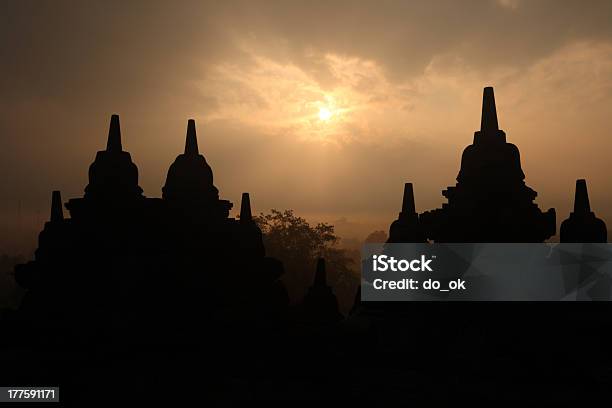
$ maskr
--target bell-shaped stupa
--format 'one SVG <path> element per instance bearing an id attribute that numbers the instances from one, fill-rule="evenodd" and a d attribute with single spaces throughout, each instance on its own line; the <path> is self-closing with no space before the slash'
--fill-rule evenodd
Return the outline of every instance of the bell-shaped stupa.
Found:
<path id="1" fill-rule="evenodd" d="M 505 132 L 499 129 L 493 87 L 484 88 L 480 131 L 475 131 L 473 143 L 464 149 L 456 185 L 448 188 L 441 193 L 449 200 L 441 208 L 421 214 L 419 220 L 427 238 L 437 242 L 542 242 L 556 233 L 555 210 L 551 208 L 544 214 L 533 201 L 538 194 L 524 183 L 525 176 L 521 167 L 519 150 L 515 145 L 507 142 Z"/>
<path id="2" fill-rule="evenodd" d="M 416 213 L 413 187 L 412 183 L 405 183 L 402 204 L 402 210 L 399 214 L 399 218 L 391 224 L 389 232 L 389 238 L 387 242 L 391 243 L 412 242 L 426 242 L 425 236 L 420 224 L 417 211 Z"/>
<path id="3" fill-rule="evenodd" d="M 607 242 L 607 229 L 604 221 L 596 217 L 593 211 L 591 211 L 588 194 L 586 180 L 580 178 L 576 183 L 574 206 L 574 210 L 570 214 L 568 218 L 562 222 L 560 229 L 560 241 L 563 243 L 603 243 Z"/>
<path id="4" fill-rule="evenodd" d="M 304 299 L 303 305 L 306 320 L 315 323 L 332 323 L 337 322 L 343 319 L 342 315 L 339 311 L 337 298 L 333 292 L 331 287 L 327 283 L 327 274 L 325 261 L 322 257 L 317 260 L 316 270 L 313 283 L 309 289 Z"/>
<path id="5" fill-rule="evenodd" d="M 85 189 L 85 198 L 101 199 L 108 200 L 120 200 L 142 196 L 142 190 L 138 184 L 138 169 L 131 159 L 130 153 L 123 151 L 122 146 L 120 124 L 118 115 L 115 114 L 111 116 L 106 150 L 97 152 L 95 160 L 90 166 L 89 171 L 89 183 Z"/>
<path id="6" fill-rule="evenodd" d="M 227 217 L 232 206 L 231 202 L 224 200 L 219 200 L 219 193 L 213 182 L 213 173 L 205 158 L 199 151 L 195 123 L 191 118 L 188 122 L 184 153 L 177 156 L 168 171 L 165 185 L 162 189 L 162 198 L 174 207 L 185 209 L 198 208 L 208 214 L 223 218 Z"/>

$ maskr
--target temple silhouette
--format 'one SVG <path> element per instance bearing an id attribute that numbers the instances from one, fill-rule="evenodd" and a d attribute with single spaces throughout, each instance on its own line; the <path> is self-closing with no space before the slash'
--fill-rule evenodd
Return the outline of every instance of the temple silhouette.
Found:
<path id="1" fill-rule="evenodd" d="M 418 214 L 415 209 L 415 201 L 412 183 L 405 183 L 401 213 L 390 226 L 388 243 L 447 242 L 484 243 L 543 242 L 556 234 L 556 213 L 552 208 L 543 213 L 534 202 L 538 193 L 526 185 L 518 148 L 514 144 L 506 142 L 506 133 L 499 128 L 493 87 L 485 87 L 483 94 L 481 122 L 480 130 L 475 132 L 473 142 L 464 149 L 456 185 L 449 187 L 441 193 L 449 201 L 440 208 Z M 590 209 L 585 180 L 577 180 L 574 212 L 561 224 L 560 242 L 607 242 L 606 226 Z"/>
<path id="2" fill-rule="evenodd" d="M 213 172 L 199 148 L 195 120 L 188 120 L 184 150 L 169 167 L 161 198 L 146 198 L 138 182 L 138 169 L 128 152 L 123 150 L 119 117 L 112 114 L 105 150 L 99 151 L 90 167 L 83 197 L 70 199 L 65 205 L 70 217 L 64 216 L 60 191 L 52 192 L 50 218 L 40 235 L 34 260 L 16 267 L 15 278 L 27 291 L 19 311 L 29 319 L 47 322 L 54 320 L 56 327 L 66 327 L 64 335 L 75 327 L 69 323 L 87 314 L 89 322 L 128 324 L 133 321 L 155 325 L 162 319 L 171 326 L 212 311 L 233 317 L 296 316 L 310 321 L 335 322 L 342 320 L 335 297 L 325 278 L 325 260 L 319 260 L 313 285 L 308 291 L 297 314 L 287 314 L 288 295 L 280 278 L 284 272 L 282 262 L 266 256 L 261 230 L 252 218 L 249 193 L 243 193 L 238 220 L 228 216 L 234 204 L 221 198 L 213 179 Z M 499 129 L 493 88 L 487 86 L 483 93 L 481 127 L 474 134 L 473 143 L 464 149 L 456 184 L 441 192 L 448 202 L 436 209 L 417 214 L 413 185 L 405 183 L 401 213 L 390 226 L 388 242 L 542 242 L 556 233 L 555 209 L 541 212 L 534 200 L 538 194 L 526 185 L 518 148 L 507 141 L 505 132 Z M 560 242 L 607 242 L 606 224 L 591 212 L 585 180 L 577 180 L 574 210 L 560 226 Z M 158 302 L 161 291 L 167 302 Z"/>
<path id="3" fill-rule="evenodd" d="M 59 336 L 83 336 L 91 328 L 87 341 L 100 341 L 99 328 L 111 328 L 109 334 L 120 331 L 127 342 L 134 333 L 133 341 L 138 342 L 159 327 L 174 327 L 173 335 L 179 335 L 186 322 L 206 316 L 240 316 L 239 321 L 275 317 L 288 305 L 288 297 L 280 278 L 284 271 L 280 261 L 265 256 L 261 231 L 252 218 L 249 193 L 243 193 L 239 219 L 229 218 L 232 202 L 220 199 L 213 181 L 213 172 L 198 148 L 195 121 L 189 119 L 184 150 L 170 166 L 161 199 L 145 197 L 138 183 L 138 169 L 122 146 L 119 116 L 112 115 L 106 149 L 98 152 L 89 169 L 89 181 L 83 197 L 70 199 L 65 205 L 71 217 L 64 218 L 60 191 L 53 191 L 50 217 L 39 237 L 39 244 L 33 261 L 16 267 L 15 278 L 27 291 L 19 311 L 27 320 L 55 327 Z M 155 341 L 175 341 L 157 336 Z"/>
<path id="4" fill-rule="evenodd" d="M 569 218 L 563 221 L 560 228 L 560 238 L 561 242 L 574 243 L 603 243 L 607 242 L 607 229 L 605 223 L 600 219 L 595 216 L 594 212 L 591 211 L 587 189 L 586 180 L 580 178 L 576 183 L 574 205 L 574 211 L 570 213 Z"/>
<path id="5" fill-rule="evenodd" d="M 610 302 L 363 302 L 358 296 L 349 318 L 376 327 L 376 340 L 391 350 L 403 350 L 410 347 L 426 354 L 424 365 L 430 367 L 437 373 L 452 369 L 451 361 L 461 361 L 461 375 L 467 375 L 470 366 L 479 360 L 479 374 L 490 377 L 488 384 L 540 384 L 547 381 L 554 382 L 567 389 L 591 389 L 594 395 L 602 391 L 589 380 L 575 375 L 568 381 L 564 381 L 577 366 L 610 366 L 609 354 L 594 338 L 607 344 L 612 338 Z M 518 148 L 507 141 L 505 132 L 499 129 L 493 88 L 487 86 L 483 93 L 481 124 L 471 144 L 464 149 L 455 185 L 441 192 L 448 201 L 439 208 L 417 214 L 413 183 L 405 183 L 401 211 L 397 219 L 390 224 L 388 243 L 542 243 L 556 234 L 556 216 L 554 208 L 542 212 L 534 201 L 538 193 L 526 185 Z M 588 243 L 607 243 L 607 225 L 591 211 L 585 179 L 578 179 L 576 185 L 573 212 L 561 223 L 559 237 L 560 243 L 580 243 L 581 247 L 588 247 Z M 571 255 L 564 255 L 568 272 L 572 279 L 564 281 L 567 289 L 579 291 L 576 300 L 609 299 L 609 278 L 599 275 L 597 283 L 582 281 L 582 274 L 593 276 L 593 266 L 583 258 L 581 267 L 576 267 L 576 258 Z M 523 395 L 515 404 L 522 404 L 527 400 L 552 401 L 550 393 L 522 389 Z M 555 400 L 562 406 L 569 401 L 580 404 L 585 398 L 571 396 Z M 487 385 L 475 386 L 478 396 L 486 392 Z M 597 255 L 600 261 L 610 259 L 603 249 Z M 471 387 L 471 380 L 461 379 L 461 387 Z M 461 360 L 452 349 L 462 350 L 466 357 Z M 544 257 L 551 249 L 542 245 Z M 407 366 L 414 360 L 405 359 L 401 362 Z M 501 401 L 497 398 L 491 398 L 496 404 Z M 526 380 L 516 382 L 519 377 Z"/>
<path id="6" fill-rule="evenodd" d="M 333 287 L 328 284 L 325 258 L 318 259 L 311 284 L 303 300 L 292 307 L 281 278 L 285 272 L 282 262 L 266 255 L 262 233 L 251 213 L 251 194 L 242 193 L 239 218 L 230 218 L 231 202 L 220 198 L 211 167 L 200 152 L 195 120 L 188 120 L 184 150 L 169 167 L 160 198 L 145 197 L 139 183 L 139 170 L 122 144 L 119 115 L 112 115 L 105 149 L 97 153 L 90 167 L 83 196 L 63 202 L 60 191 L 52 191 L 50 216 L 39 236 L 34 259 L 15 268 L 15 279 L 26 291 L 20 307 L 8 321 L 10 329 L 0 343 L 7 350 L 28 350 L 7 363 L 6 372 L 15 372 L 22 383 L 61 384 L 73 393 L 73 401 L 85 401 L 98 390 L 96 383 L 85 386 L 80 376 L 112 384 L 115 391 L 108 399 L 133 398 L 134 384 L 140 381 L 141 390 L 158 390 L 147 397 L 154 402 L 163 394 L 175 404 L 177 386 L 203 390 L 206 401 L 222 402 L 241 394 L 261 399 L 313 401 L 380 405 L 381 388 L 392 394 L 414 382 L 418 402 L 450 402 L 476 383 L 475 395 L 488 390 L 490 384 L 481 378 L 495 376 L 498 382 L 539 384 L 542 376 L 564 382 L 568 372 L 551 363 L 561 355 L 563 364 L 574 356 L 565 347 L 578 348 L 588 358 L 603 359 L 589 337 L 565 327 L 591 329 L 608 323 L 605 339 L 612 339 L 608 310 L 595 309 L 591 302 L 573 316 L 556 303 L 541 307 L 524 301 L 520 305 L 434 302 L 361 302 L 361 288 L 357 290 L 354 305 L 346 318 L 340 313 Z M 556 210 L 541 211 L 535 202 L 537 193 L 526 185 L 518 148 L 507 141 L 505 132 L 499 129 L 493 88 L 487 86 L 483 93 L 481 127 L 463 153 L 456 184 L 441 192 L 447 201 L 438 209 L 417 213 L 413 184 L 405 183 L 401 211 L 389 230 L 388 243 L 465 242 L 542 243 L 556 234 Z M 586 180 L 576 180 L 574 208 L 560 228 L 561 243 L 607 243 L 607 226 L 590 208 Z M 551 369 L 542 374 L 524 369 L 531 359 L 539 359 L 550 349 Z M 447 381 L 443 387 L 454 392 L 447 400 L 437 388 L 437 381 Z M 32 366 L 44 373 L 32 375 Z"/>
<path id="7" fill-rule="evenodd" d="M 195 120 L 188 120 L 184 150 L 169 167 L 161 198 L 146 198 L 138 183 L 138 169 L 128 152 L 123 150 L 119 117 L 112 114 L 105 150 L 99 151 L 90 167 L 83 197 L 70 199 L 64 204 L 70 215 L 65 218 L 60 191 L 52 192 L 50 218 L 40 235 L 34 261 L 16 267 L 15 278 L 27 291 L 19 311 L 27 320 L 45 322 L 63 328 L 62 336 L 76 327 L 70 323 L 88 316 L 87 321 L 103 326 L 119 322 L 127 327 L 133 322 L 155 325 L 165 318 L 165 324 L 177 326 L 203 313 L 218 313 L 232 317 L 249 315 L 257 319 L 294 317 L 298 320 L 325 323 L 342 321 L 337 301 L 325 278 L 325 260 L 319 260 L 313 283 L 296 313 L 288 313 L 288 295 L 280 278 L 284 272 L 282 262 L 266 256 L 261 230 L 252 218 L 249 193 L 243 193 L 238 220 L 228 216 L 234 204 L 220 198 L 213 179 L 213 172 L 199 148 Z M 555 209 L 541 212 L 534 200 L 538 194 L 526 185 L 518 148 L 507 141 L 505 132 L 499 129 L 493 87 L 486 87 L 483 92 L 481 126 L 474 134 L 473 143 L 464 149 L 456 184 L 441 192 L 448 202 L 436 209 L 417 214 L 413 185 L 405 183 L 401 212 L 389 229 L 389 243 L 460 242 L 542 242 L 556 233 Z M 574 210 L 560 226 L 560 242 L 607 242 L 606 224 L 591 212 L 585 180 L 577 180 Z M 166 302 L 159 302 L 160 291 L 167 297 Z M 357 296 L 354 311 L 361 300 Z"/>

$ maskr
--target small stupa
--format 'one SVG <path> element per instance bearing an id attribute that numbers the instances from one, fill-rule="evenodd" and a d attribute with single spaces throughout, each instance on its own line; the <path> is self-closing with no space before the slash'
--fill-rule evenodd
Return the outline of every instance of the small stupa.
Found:
<path id="1" fill-rule="evenodd" d="M 405 183 L 402 204 L 402 210 L 399 214 L 399 218 L 391 224 L 389 232 L 389 238 L 387 242 L 392 243 L 399 243 L 403 242 L 407 243 L 412 242 L 416 243 L 421 242 L 427 242 L 419 221 L 419 217 L 416 211 L 413 188 L 412 183 Z"/>
<path id="2" fill-rule="evenodd" d="M 574 210 L 570 214 L 568 218 L 562 222 L 560 229 L 560 241 L 563 243 L 607 243 L 607 229 L 604 221 L 596 217 L 593 211 L 591 211 L 587 188 L 586 180 L 580 179 L 576 181 L 574 205 Z"/>
<path id="3" fill-rule="evenodd" d="M 213 173 L 204 156 L 199 152 L 195 120 L 189 118 L 187 129 L 184 153 L 179 154 L 168 170 L 166 182 L 162 190 L 162 198 L 173 207 L 191 212 L 200 216 L 225 219 L 228 215 L 233 203 L 226 200 L 219 200 L 219 192 L 213 183 Z"/>
<path id="4" fill-rule="evenodd" d="M 339 311 L 337 299 L 331 288 L 327 283 L 327 276 L 325 259 L 319 258 L 317 261 L 316 270 L 313 283 L 306 295 L 303 303 L 306 320 L 315 323 L 334 323 L 342 320 L 344 317 Z"/>

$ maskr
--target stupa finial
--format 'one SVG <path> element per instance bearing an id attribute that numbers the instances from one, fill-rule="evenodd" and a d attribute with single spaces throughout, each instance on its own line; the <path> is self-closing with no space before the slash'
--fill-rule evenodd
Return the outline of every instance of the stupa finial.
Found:
<path id="1" fill-rule="evenodd" d="M 198 155 L 199 153 L 197 138 L 195 123 L 195 119 L 189 119 L 188 122 L 184 155 Z"/>
<path id="2" fill-rule="evenodd" d="M 404 188 L 402 207 L 402 213 L 406 215 L 415 213 L 415 203 L 412 183 L 405 183 Z"/>
<path id="3" fill-rule="evenodd" d="M 496 132 L 499 130 L 494 93 L 493 87 L 485 87 L 483 93 L 482 113 L 481 118 L 481 125 L 480 132 Z"/>
<path id="4" fill-rule="evenodd" d="M 574 208 L 574 214 L 583 214 L 591 212 L 588 194 L 587 187 L 585 179 L 580 179 L 576 181 Z"/>
<path id="5" fill-rule="evenodd" d="M 252 221 L 252 216 L 249 193 L 242 193 L 241 207 L 240 212 L 240 221 L 243 222 L 248 222 Z"/>
<path id="6" fill-rule="evenodd" d="M 119 115 L 113 114 L 111 117 L 108 136 L 106 151 L 111 152 L 118 152 L 122 151 L 121 133 L 120 126 Z"/>

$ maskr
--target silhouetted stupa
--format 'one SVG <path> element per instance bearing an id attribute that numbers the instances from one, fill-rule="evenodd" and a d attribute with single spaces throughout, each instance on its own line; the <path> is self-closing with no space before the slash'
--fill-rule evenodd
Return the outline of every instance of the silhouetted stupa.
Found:
<path id="1" fill-rule="evenodd" d="M 188 122 L 184 153 L 179 155 L 169 168 L 165 185 L 162 189 L 162 196 L 165 201 L 176 207 L 199 214 L 206 214 L 213 217 L 227 218 L 232 205 L 228 200 L 219 200 L 218 190 L 213 183 L 213 172 L 203 155 L 199 153 L 195 122 L 191 118 Z"/>
<path id="2" fill-rule="evenodd" d="M 65 220 L 62 205 L 62 200 L 60 191 L 52 191 L 50 218 L 44 226 L 38 237 L 39 246 L 35 252 L 35 260 L 22 265 L 18 265 L 15 272 L 15 278 L 20 285 L 25 288 L 34 288 L 41 283 L 41 273 L 45 266 L 50 266 L 61 265 L 62 258 L 69 255 L 72 239 L 69 233 L 69 225 Z M 29 301 L 27 295 L 22 303 L 27 304 Z"/>
<path id="3" fill-rule="evenodd" d="M 250 198 L 249 193 L 243 193 L 242 195 L 240 213 L 239 218 L 239 222 L 244 232 L 243 237 L 242 249 L 257 256 L 265 256 L 265 249 L 263 245 L 263 238 L 261 230 L 252 217 Z"/>
<path id="4" fill-rule="evenodd" d="M 482 108 L 481 129 L 475 132 L 473 143 L 464 150 L 456 185 L 446 189 L 441 193 L 449 200 L 441 208 L 423 213 L 417 218 L 412 206 L 408 205 L 391 227 L 389 242 L 422 242 L 423 237 L 436 242 L 541 242 L 555 234 L 555 211 L 551 208 L 544 214 L 534 202 L 537 193 L 525 185 L 518 147 L 506 141 L 506 134 L 498 126 L 493 88 L 487 86 L 484 90 Z"/>
<path id="5" fill-rule="evenodd" d="M 393 222 L 390 227 L 388 243 L 412 242 L 426 242 L 425 234 L 422 230 L 419 220 L 419 217 L 415 209 L 415 203 L 412 183 L 405 183 L 402 205 L 402 210 L 399 214 L 398 219 Z"/>
<path id="6" fill-rule="evenodd" d="M 89 168 L 89 183 L 85 189 L 85 197 L 102 198 L 111 200 L 131 198 L 141 196 L 142 190 L 138 185 L 138 170 L 136 166 L 132 161 L 129 153 L 122 150 L 120 123 L 118 115 L 112 115 L 109 130 L 106 150 L 98 152 L 94 161 Z"/>
<path id="7" fill-rule="evenodd" d="M 332 323 L 337 322 L 343 319 L 342 315 L 339 311 L 337 299 L 331 288 L 327 283 L 327 277 L 325 261 L 322 257 L 317 260 L 316 270 L 313 283 L 306 295 L 303 303 L 305 316 L 308 321 L 319 323 Z"/>
<path id="8" fill-rule="evenodd" d="M 586 180 L 580 178 L 576 183 L 574 206 L 574 211 L 570 213 L 569 218 L 563 221 L 560 228 L 560 241 L 563 243 L 603 243 L 607 242 L 607 230 L 605 222 L 595 216 L 594 212 L 591 211 L 588 194 Z"/>

